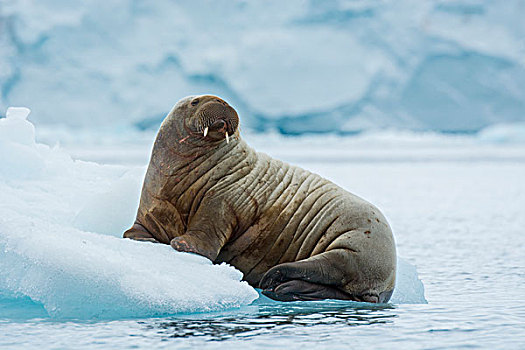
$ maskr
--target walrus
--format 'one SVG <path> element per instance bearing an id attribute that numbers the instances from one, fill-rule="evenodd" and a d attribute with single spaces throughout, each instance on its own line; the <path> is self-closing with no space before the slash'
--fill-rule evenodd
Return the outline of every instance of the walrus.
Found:
<path id="1" fill-rule="evenodd" d="M 227 102 L 216 96 L 204 95 L 184 98 L 175 105 L 163 122 L 156 138 L 142 189 L 139 207 L 134 225 L 124 233 L 124 238 L 169 244 L 178 251 L 195 253 L 203 256 L 215 263 L 228 263 L 242 272 L 246 281 L 252 286 L 261 288 L 264 295 L 279 301 L 338 299 L 377 303 L 386 303 L 394 290 L 396 271 L 396 250 L 392 232 L 386 219 L 375 206 L 318 175 L 255 151 L 240 138 L 238 113 Z"/>

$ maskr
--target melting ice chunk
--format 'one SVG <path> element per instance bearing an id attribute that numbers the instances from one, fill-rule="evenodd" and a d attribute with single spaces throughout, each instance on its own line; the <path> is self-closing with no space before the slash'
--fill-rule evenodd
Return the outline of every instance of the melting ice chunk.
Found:
<path id="1" fill-rule="evenodd" d="M 26 120 L 31 111 L 29 108 L 23 107 L 10 107 L 7 109 L 6 116 L 8 118 L 13 118 Z"/>
<path id="2" fill-rule="evenodd" d="M 29 109 L 9 109 L 8 118 L 0 120 L 0 258 L 0 305 L 16 298 L 21 302 L 32 300 L 43 307 L 49 315 L 58 318 L 113 318 L 158 316 L 179 313 L 216 310 L 247 305 L 259 296 L 246 282 L 241 282 L 242 274 L 230 266 L 213 264 L 203 257 L 174 251 L 167 245 L 136 242 L 119 238 L 123 230 L 132 224 L 136 210 L 143 170 L 74 161 L 63 151 L 57 148 L 52 149 L 34 141 L 34 126 L 26 119 Z M 392 301 L 396 303 L 424 301 L 422 285 L 413 266 L 402 262 L 398 266 L 398 285 Z M 20 311 L 28 317 L 26 309 L 15 303 Z"/>
<path id="3" fill-rule="evenodd" d="M 133 223 L 143 172 L 128 168 L 73 161 L 64 151 L 34 142 L 34 126 L 26 119 L 29 109 L 9 109 L 8 118 L 0 119 L 0 251 L 0 300 L 12 300 L 21 297 L 41 304 L 49 315 L 59 318 L 108 318 L 141 317 L 187 312 L 217 310 L 245 305 L 257 298 L 257 292 L 244 281 L 240 272 L 227 265 L 214 265 L 207 259 L 192 254 L 176 252 L 167 245 L 142 243 L 120 238 L 123 230 Z"/>

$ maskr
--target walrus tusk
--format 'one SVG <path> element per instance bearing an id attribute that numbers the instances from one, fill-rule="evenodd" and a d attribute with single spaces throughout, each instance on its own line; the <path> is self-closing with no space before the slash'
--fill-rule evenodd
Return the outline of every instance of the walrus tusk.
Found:
<path id="1" fill-rule="evenodd" d="M 225 133 L 227 143 L 229 143 L 229 136 L 227 132 L 226 131 L 226 135 Z"/>
<path id="2" fill-rule="evenodd" d="M 208 127 L 206 127 L 203 132 L 204 137 L 206 137 L 208 132 Z"/>

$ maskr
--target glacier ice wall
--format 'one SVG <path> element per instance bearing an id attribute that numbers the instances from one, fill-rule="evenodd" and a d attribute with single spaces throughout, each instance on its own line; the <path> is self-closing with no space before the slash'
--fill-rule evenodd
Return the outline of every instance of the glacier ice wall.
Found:
<path id="1" fill-rule="evenodd" d="M 318 0 L 264 1 L 170 1 L 110 0 L 89 2 L 78 0 L 3 0 L 0 4 L 0 111 L 11 105 L 26 105 L 33 109 L 37 123 L 64 123 L 73 127 L 98 128 L 155 128 L 177 99 L 190 94 L 211 93 L 224 97 L 240 110 L 245 126 L 259 131 L 274 130 L 292 134 L 307 132 L 334 132 L 349 133 L 377 127 L 389 127 L 458 132 L 475 131 L 492 124 L 525 121 L 525 20 L 525 1 L 457 0 L 322 1 Z"/>

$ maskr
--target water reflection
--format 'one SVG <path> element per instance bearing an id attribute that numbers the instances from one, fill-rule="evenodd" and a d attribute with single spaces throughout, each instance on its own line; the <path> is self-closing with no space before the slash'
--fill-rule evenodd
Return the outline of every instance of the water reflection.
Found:
<path id="1" fill-rule="evenodd" d="M 299 328 L 324 325 L 335 325 L 358 326 L 391 323 L 396 316 L 393 311 L 394 307 L 388 304 L 376 305 L 348 302 L 298 302 L 296 303 L 277 303 L 269 305 L 253 305 L 234 311 L 202 315 L 190 315 L 175 317 L 146 325 L 147 328 L 156 329 L 161 336 L 168 338 L 204 337 L 211 341 L 222 341 L 233 337 L 242 338 L 248 338 L 289 328 Z"/>

